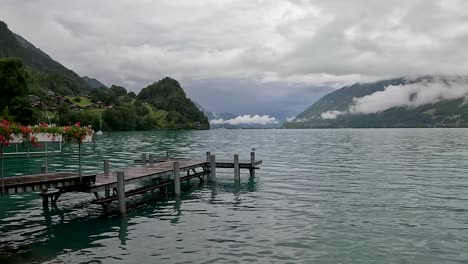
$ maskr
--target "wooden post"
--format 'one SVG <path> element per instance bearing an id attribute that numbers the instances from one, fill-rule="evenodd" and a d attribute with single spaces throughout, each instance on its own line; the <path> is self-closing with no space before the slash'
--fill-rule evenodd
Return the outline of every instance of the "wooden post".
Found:
<path id="1" fill-rule="evenodd" d="M 210 152 L 206 152 L 206 161 L 209 162 L 210 161 L 211 153 Z"/>
<path id="2" fill-rule="evenodd" d="M 42 203 L 43 207 L 48 207 L 48 197 L 49 196 L 45 195 L 43 196 L 42 197 Z"/>
<path id="3" fill-rule="evenodd" d="M 174 192 L 176 196 L 179 196 L 181 193 L 180 173 L 180 164 L 179 162 L 175 162 L 173 163 L 174 167 Z"/>
<path id="4" fill-rule="evenodd" d="M 142 155 L 142 165 L 145 166 L 146 164 L 146 155 L 144 152 Z"/>
<path id="5" fill-rule="evenodd" d="M 255 176 L 255 168 L 254 170 L 255 164 L 255 153 L 253 150 L 251 153 L 251 161 L 250 176 Z"/>
<path id="6" fill-rule="evenodd" d="M 211 155 L 210 158 L 210 163 L 211 177 L 211 181 L 216 181 L 216 162 L 215 155 Z"/>
<path id="7" fill-rule="evenodd" d="M 154 154 L 149 154 L 149 163 L 150 165 L 154 163 Z"/>
<path id="8" fill-rule="evenodd" d="M 122 171 L 118 171 L 117 174 L 117 182 L 118 196 L 118 200 L 119 212 L 122 214 L 126 214 L 125 192 L 125 185 L 124 172 Z"/>
<path id="9" fill-rule="evenodd" d="M 104 174 L 108 175 L 109 173 L 109 160 L 104 160 L 103 162 L 104 170 Z"/>
<path id="10" fill-rule="evenodd" d="M 240 171 L 239 160 L 239 156 L 240 155 L 236 154 L 234 156 L 234 180 L 236 181 L 240 181 Z"/>

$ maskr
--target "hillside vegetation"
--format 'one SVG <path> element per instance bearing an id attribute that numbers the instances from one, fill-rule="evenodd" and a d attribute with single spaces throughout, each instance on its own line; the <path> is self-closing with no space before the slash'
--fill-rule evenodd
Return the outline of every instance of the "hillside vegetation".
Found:
<path id="1" fill-rule="evenodd" d="M 112 85 L 109 89 L 96 79 L 88 77 L 81 77 L 57 62 L 23 38 L 10 31 L 5 23 L 0 21 L 0 118 L 17 121 L 23 124 L 35 124 L 39 122 L 55 123 L 59 125 L 65 125 L 80 122 L 84 125 L 91 125 L 98 130 L 102 126 L 102 130 L 113 131 L 152 130 L 177 129 L 209 129 L 209 124 L 207 119 L 203 114 L 186 95 L 179 83 L 175 80 L 167 77 L 144 88 L 138 95 L 133 92 L 128 92 L 124 87 Z"/>
<path id="2" fill-rule="evenodd" d="M 285 128 L 361 128 L 408 127 L 468 127 L 468 105 L 466 102 L 466 94 L 456 98 L 443 99 L 443 94 L 449 91 L 442 91 L 440 97 L 434 97 L 434 102 L 419 104 L 412 106 L 396 106 L 382 111 L 378 111 L 371 113 L 362 113 L 350 111 L 353 107 L 356 98 L 362 98 L 380 91 L 384 91 L 388 86 L 401 86 L 402 90 L 411 85 L 433 81 L 440 77 L 426 76 L 421 78 L 411 79 L 400 78 L 363 84 L 358 83 L 353 85 L 344 87 L 326 95 L 312 105 L 302 113 L 296 117 L 294 121 L 284 124 Z M 408 93 L 407 100 L 410 104 L 420 96 L 421 92 Z M 340 113 L 337 115 L 332 115 L 332 118 L 325 118 L 324 113 Z M 450 83 L 449 79 L 441 78 L 440 83 Z M 395 98 L 388 98 L 381 103 L 384 103 Z M 467 85 L 465 83 L 460 86 Z"/>

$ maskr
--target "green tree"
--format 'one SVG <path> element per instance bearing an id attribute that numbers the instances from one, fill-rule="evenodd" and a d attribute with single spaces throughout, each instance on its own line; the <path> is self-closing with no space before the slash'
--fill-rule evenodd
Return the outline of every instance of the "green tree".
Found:
<path id="1" fill-rule="evenodd" d="M 0 109 L 4 110 L 3 109 L 7 106 L 11 105 L 11 100 L 15 97 L 19 96 L 23 96 L 27 94 L 27 84 L 26 77 L 21 60 L 14 58 L 7 58 L 5 59 L 0 59 L 0 95 L 1 93 L 0 102 Z"/>
<path id="2" fill-rule="evenodd" d="M 123 87 L 114 85 L 113 84 L 109 90 L 113 92 L 115 96 L 122 96 L 127 95 L 127 90 Z"/>

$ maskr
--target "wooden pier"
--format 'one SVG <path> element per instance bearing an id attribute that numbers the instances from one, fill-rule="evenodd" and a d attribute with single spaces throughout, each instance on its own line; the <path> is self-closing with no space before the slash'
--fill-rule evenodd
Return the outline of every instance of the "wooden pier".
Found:
<path id="1" fill-rule="evenodd" d="M 235 155 L 233 160 L 216 160 L 215 156 L 207 153 L 206 160 L 185 158 L 156 159 L 151 154 L 147 160 L 147 155 L 143 154 L 141 160 L 135 160 L 141 165 L 133 167 L 121 168 L 117 171 L 110 171 L 108 161 L 104 161 L 104 173 L 88 175 L 82 175 L 66 172 L 7 177 L 4 180 L 4 191 L 0 191 L 0 195 L 10 195 L 28 192 L 40 191 L 39 195 L 43 198 L 43 206 L 48 206 L 50 200 L 50 205 L 55 205 L 60 195 L 67 192 L 78 192 L 93 193 L 96 198 L 92 203 L 102 205 L 106 210 L 111 202 L 118 201 L 120 213 L 126 213 L 125 197 L 141 194 L 158 189 L 167 193 L 168 186 L 173 186 L 175 196 L 180 194 L 180 183 L 197 177 L 202 183 L 206 176 L 209 181 L 216 181 L 216 168 L 234 169 L 234 181 L 240 181 L 240 169 L 249 169 L 251 177 L 255 175 L 255 171 L 262 164 L 261 160 L 255 160 L 255 153 L 252 152 L 250 161 L 239 161 L 238 155 Z M 138 185 L 136 188 L 125 190 L 127 185 Z"/>

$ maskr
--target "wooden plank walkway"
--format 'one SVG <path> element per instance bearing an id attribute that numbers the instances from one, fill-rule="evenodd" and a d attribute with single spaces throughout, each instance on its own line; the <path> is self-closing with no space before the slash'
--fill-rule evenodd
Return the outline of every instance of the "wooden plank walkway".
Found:
<path id="1" fill-rule="evenodd" d="M 173 174 L 173 162 L 178 161 L 180 164 L 181 171 L 186 171 L 199 168 L 206 166 L 206 161 L 200 160 L 179 158 L 181 159 L 173 159 L 169 161 L 160 162 L 143 166 L 126 168 L 123 168 L 119 170 L 124 172 L 126 184 L 131 184 L 162 177 L 166 177 Z M 87 192 L 95 192 L 109 190 L 117 187 L 117 172 L 115 171 L 107 174 L 97 174 L 94 185 L 90 186 Z"/>
<path id="2" fill-rule="evenodd" d="M 5 194 L 3 194 L 0 187 L 0 195 L 6 195 L 19 194 L 19 193 L 39 191 L 43 189 L 54 188 L 62 188 L 76 186 L 87 185 L 91 185 L 95 179 L 95 175 L 83 175 L 80 177 L 77 173 L 67 172 L 55 172 L 55 173 L 27 175 L 21 176 L 5 177 L 4 182 Z"/>
<path id="3" fill-rule="evenodd" d="M 80 177 L 77 173 L 67 172 L 59 172 L 53 173 L 18 176 L 4 178 L 5 194 L 0 191 L 0 195 L 9 195 L 27 192 L 32 192 L 50 188 L 57 188 L 64 192 L 69 191 L 78 191 L 92 193 L 102 191 L 107 191 L 117 187 L 117 171 L 113 172 L 89 175 L 83 175 Z M 142 166 L 122 168 L 118 171 L 123 171 L 125 176 L 125 184 L 135 184 L 158 178 L 166 178 L 174 173 L 174 161 L 180 162 L 180 171 L 184 172 L 197 169 L 202 168 L 205 174 L 209 173 L 210 162 L 201 159 L 179 158 L 173 158 L 171 159 L 160 159 L 155 163 Z M 248 161 L 240 161 L 238 166 L 242 169 L 247 169 L 251 170 L 258 169 L 258 165 L 262 164 L 262 160 L 256 161 L 252 164 L 250 160 Z M 216 160 L 216 168 L 234 168 L 234 162 L 229 160 Z"/>

